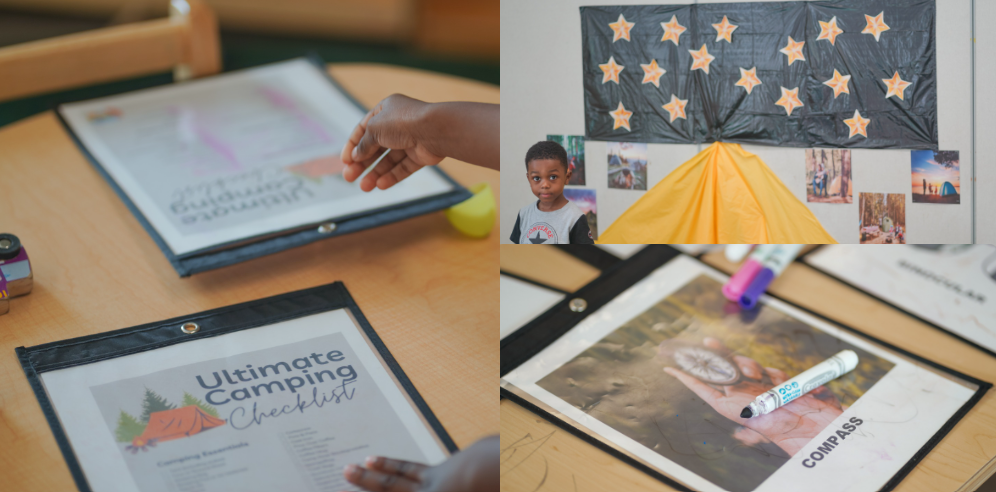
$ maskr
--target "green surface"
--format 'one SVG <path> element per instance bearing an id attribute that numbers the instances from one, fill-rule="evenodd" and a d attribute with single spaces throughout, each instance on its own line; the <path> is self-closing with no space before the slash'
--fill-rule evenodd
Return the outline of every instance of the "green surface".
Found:
<path id="1" fill-rule="evenodd" d="M 241 69 L 316 53 L 328 63 L 353 62 L 380 63 L 423 69 L 482 81 L 498 85 L 500 70 L 498 63 L 476 62 L 443 59 L 413 52 L 404 48 L 392 45 L 381 45 L 339 41 L 298 39 L 234 33 L 221 33 L 221 39 L 224 71 Z M 163 73 L 139 78 L 92 86 L 0 103 L 0 127 L 53 108 L 59 103 L 105 96 L 171 83 L 172 73 Z"/>

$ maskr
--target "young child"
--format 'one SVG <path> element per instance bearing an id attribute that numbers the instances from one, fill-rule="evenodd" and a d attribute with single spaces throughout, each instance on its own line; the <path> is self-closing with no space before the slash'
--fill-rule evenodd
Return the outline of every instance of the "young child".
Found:
<path id="1" fill-rule="evenodd" d="M 522 244 L 595 244 L 585 216 L 579 208 L 564 197 L 563 190 L 571 175 L 566 150 L 557 143 L 549 141 L 541 141 L 532 146 L 527 152 L 525 160 L 528 178 L 533 194 L 538 198 L 538 202 L 528 204 L 519 211 L 513 231 L 510 238 L 513 243 Z"/>

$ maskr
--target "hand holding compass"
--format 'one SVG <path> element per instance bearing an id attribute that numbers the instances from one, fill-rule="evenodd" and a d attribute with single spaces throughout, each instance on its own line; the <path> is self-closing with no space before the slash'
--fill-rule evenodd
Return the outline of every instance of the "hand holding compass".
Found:
<path id="1" fill-rule="evenodd" d="M 776 412 L 749 419 L 740 417 L 741 411 L 760 394 L 789 379 L 783 371 L 773 368 L 765 368 L 749 357 L 732 354 L 721 341 L 714 338 L 705 338 L 701 345 L 680 341 L 670 340 L 663 342 L 658 349 L 658 356 L 679 367 L 665 366 L 664 372 L 677 379 L 720 414 L 728 419 L 760 434 L 780 447 L 791 456 L 843 412 L 840 402 L 826 387 L 822 386 L 781 407 Z"/>

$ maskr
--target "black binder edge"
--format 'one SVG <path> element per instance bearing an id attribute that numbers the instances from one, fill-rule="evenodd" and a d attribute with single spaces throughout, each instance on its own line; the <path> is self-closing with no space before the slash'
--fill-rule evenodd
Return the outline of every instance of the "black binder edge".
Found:
<path id="1" fill-rule="evenodd" d="M 68 100 L 57 105 L 53 111 L 57 119 L 80 151 L 117 195 L 150 236 L 181 278 L 275 253 L 321 240 L 400 221 L 451 207 L 472 197 L 472 193 L 436 166 L 430 166 L 431 172 L 435 172 L 455 188 L 450 191 L 432 196 L 335 218 L 336 229 L 328 233 L 318 232 L 317 227 L 293 228 L 288 230 L 271 232 L 212 246 L 209 250 L 202 250 L 176 255 L 130 198 L 84 144 L 59 111 L 62 104 L 79 101 Z M 369 111 L 349 94 L 341 86 L 328 72 L 324 63 L 317 54 L 313 53 L 301 58 L 313 64 L 337 90 L 362 111 Z M 280 236 L 232 247 L 228 246 L 272 234 L 281 234 Z"/>
<path id="2" fill-rule="evenodd" d="M 330 284 L 233 305 L 153 323 L 29 347 L 16 347 L 15 352 L 75 482 L 80 492 L 92 492 L 72 447 L 41 382 L 39 373 L 87 364 L 191 341 L 227 334 L 338 309 L 348 309 L 366 336 L 440 441 L 451 454 L 459 449 L 366 318 L 341 281 Z M 292 311 L 273 313 L 262 318 L 256 313 L 245 322 L 237 316 L 251 309 L 277 303 L 296 303 L 305 304 Z M 110 339 L 127 336 L 139 336 L 139 346 L 99 350 L 100 346 Z M 71 348 L 77 350 L 83 345 L 86 356 L 58 363 L 60 349 Z M 180 324 L 193 320 L 197 320 L 202 329 L 194 334 L 183 334 L 179 329 Z"/>
<path id="3" fill-rule="evenodd" d="M 582 321 L 586 316 L 596 311 L 637 282 L 682 253 L 669 246 L 651 245 L 622 262 L 574 293 L 588 302 L 588 308 L 582 313 L 574 313 L 569 309 L 566 300 L 551 308 L 547 313 L 519 329 L 514 335 L 521 334 L 516 340 L 516 345 L 502 343 L 500 376 L 504 377 L 509 372 L 530 359 Z M 876 338 L 857 329 L 834 321 L 828 317 L 768 292 L 771 297 L 801 311 L 875 343 L 887 349 L 978 386 L 974 395 L 953 414 L 940 428 L 880 490 L 886 492 L 892 491 L 950 431 L 993 385 L 936 363 Z M 669 486 L 684 491 L 693 490 L 686 486 L 608 445 L 504 388 L 500 388 L 500 396 L 513 401 L 555 425 Z"/>

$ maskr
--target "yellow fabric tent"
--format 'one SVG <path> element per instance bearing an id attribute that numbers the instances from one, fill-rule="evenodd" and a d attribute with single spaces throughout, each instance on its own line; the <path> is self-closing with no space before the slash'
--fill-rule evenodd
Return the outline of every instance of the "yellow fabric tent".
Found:
<path id="1" fill-rule="evenodd" d="M 735 243 L 763 244 L 836 243 L 811 212 L 782 182 L 759 157 L 746 151 L 738 144 L 716 142 L 675 170 L 638 200 L 602 233 L 597 242 L 601 244 L 652 243 L 730 244 Z"/>

